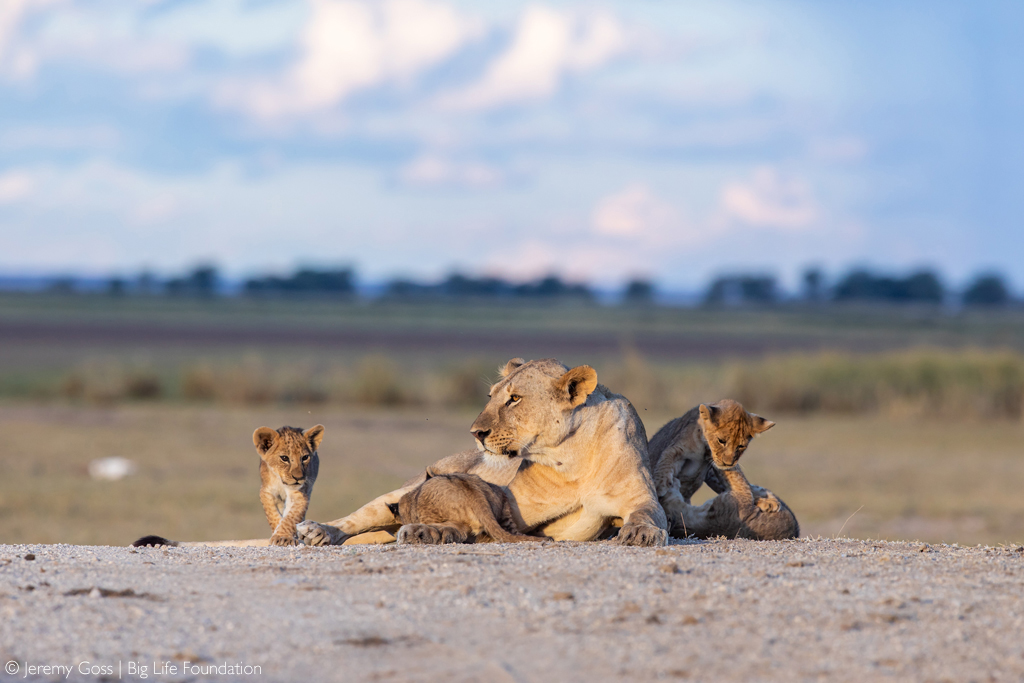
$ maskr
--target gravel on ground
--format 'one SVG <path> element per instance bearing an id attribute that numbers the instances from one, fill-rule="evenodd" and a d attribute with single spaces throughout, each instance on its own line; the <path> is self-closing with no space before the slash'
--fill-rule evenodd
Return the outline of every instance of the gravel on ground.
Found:
<path id="1" fill-rule="evenodd" d="M 820 538 L 781 542 L 725 541 L 676 541 L 664 548 L 630 548 L 608 543 L 488 544 L 433 547 L 384 545 L 323 548 L 132 548 L 55 545 L 0 545 L 0 680 L 295 681 L 603 681 L 607 680 L 818 681 L 1016 681 L 1024 678 L 1024 548 L 955 546 Z"/>

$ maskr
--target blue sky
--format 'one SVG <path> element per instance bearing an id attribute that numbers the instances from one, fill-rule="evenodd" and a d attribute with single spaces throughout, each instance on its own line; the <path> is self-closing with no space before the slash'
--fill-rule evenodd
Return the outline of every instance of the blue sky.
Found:
<path id="1" fill-rule="evenodd" d="M 716 273 L 741 270 L 773 272 L 790 284 L 811 263 L 835 275 L 858 263 L 895 271 L 926 265 L 939 268 L 955 287 L 981 270 L 995 269 L 1024 285 L 1024 6 L 1014 2 L 845 2 L 753 1 L 574 3 L 310 0 L 148 0 L 5 0 L 0 6 L 0 270 L 6 273 L 176 271 L 203 260 L 219 263 L 230 275 L 352 263 L 366 280 L 395 276 L 439 277 L 453 269 L 525 278 L 553 272 L 612 286 L 634 275 L 653 277 L 668 288 L 696 288 Z"/>

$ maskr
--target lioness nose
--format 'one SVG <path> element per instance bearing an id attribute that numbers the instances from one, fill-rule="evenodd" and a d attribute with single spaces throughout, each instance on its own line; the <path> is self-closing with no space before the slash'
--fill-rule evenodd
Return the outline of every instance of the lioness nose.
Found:
<path id="1" fill-rule="evenodd" d="M 472 429 L 471 432 L 480 443 L 483 445 L 487 437 L 491 432 L 491 430 L 485 429 Z"/>

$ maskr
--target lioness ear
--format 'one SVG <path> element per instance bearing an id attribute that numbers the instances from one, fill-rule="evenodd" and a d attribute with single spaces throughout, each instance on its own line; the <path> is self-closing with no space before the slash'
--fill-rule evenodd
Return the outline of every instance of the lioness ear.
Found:
<path id="1" fill-rule="evenodd" d="M 777 424 L 775 423 L 755 414 L 751 414 L 752 422 L 752 430 L 754 434 L 761 434 Z"/>
<path id="2" fill-rule="evenodd" d="M 597 372 L 591 367 L 583 364 L 568 371 L 556 382 L 557 390 L 563 393 L 570 403 L 572 407 L 576 407 L 584 403 L 597 386 Z"/>
<path id="3" fill-rule="evenodd" d="M 278 436 L 276 430 L 266 427 L 260 427 L 253 432 L 253 442 L 257 450 L 261 456 L 266 454 L 272 447 Z"/>
<path id="4" fill-rule="evenodd" d="M 318 424 L 305 431 L 304 435 L 310 446 L 313 451 L 317 451 L 323 439 L 325 429 L 323 425 Z"/>
<path id="5" fill-rule="evenodd" d="M 388 503 L 387 506 L 394 517 L 396 521 L 400 521 L 399 510 L 399 503 Z"/>
<path id="6" fill-rule="evenodd" d="M 425 471 L 425 480 L 428 480 L 435 476 L 435 474 L 429 466 Z"/>
<path id="7" fill-rule="evenodd" d="M 718 410 L 715 406 L 712 405 L 700 404 L 699 411 L 701 418 L 710 424 L 716 424 L 716 414 Z"/>
<path id="8" fill-rule="evenodd" d="M 499 369 L 499 372 L 503 378 L 507 376 L 520 367 L 527 363 L 524 359 L 518 357 L 510 360 L 508 362 L 504 367 Z"/>

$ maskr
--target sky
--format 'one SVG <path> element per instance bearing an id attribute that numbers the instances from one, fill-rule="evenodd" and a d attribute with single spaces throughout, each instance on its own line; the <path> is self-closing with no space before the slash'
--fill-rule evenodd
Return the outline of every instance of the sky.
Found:
<path id="1" fill-rule="evenodd" d="M 833 278 L 858 265 L 895 273 L 934 266 L 955 287 L 982 271 L 1001 271 L 1019 288 L 1024 280 L 1024 4 L 1017 2 L 743 0 L 590 2 L 358 0 L 0 0 L 0 274 L 177 272 L 201 262 L 216 262 L 228 276 L 352 265 L 364 281 L 395 277 L 439 278 L 452 271 L 526 279 L 553 273 L 610 287 L 637 276 L 680 290 L 697 288 L 716 274 L 767 272 L 794 286 L 805 267 L 818 266 Z"/>

